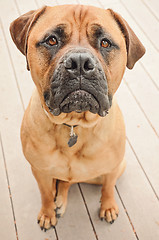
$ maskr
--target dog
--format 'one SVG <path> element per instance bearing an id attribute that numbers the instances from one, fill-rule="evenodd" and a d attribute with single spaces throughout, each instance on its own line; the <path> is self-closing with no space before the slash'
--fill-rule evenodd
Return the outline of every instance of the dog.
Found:
<path id="1" fill-rule="evenodd" d="M 101 220 L 105 219 L 108 223 L 113 223 L 117 218 L 119 210 L 114 197 L 114 187 L 117 180 L 124 172 L 126 164 L 124 159 L 125 147 L 125 127 L 122 114 L 116 101 L 113 97 L 121 82 L 126 67 L 132 69 L 134 65 L 145 53 L 145 48 L 125 20 L 117 13 L 110 9 L 105 10 L 91 6 L 75 5 L 64 5 L 52 7 L 45 6 L 38 10 L 29 12 L 21 16 L 11 23 L 10 32 L 13 40 L 18 49 L 25 55 L 28 69 L 36 86 L 23 118 L 21 129 L 21 139 L 24 155 L 30 164 L 34 176 L 38 184 L 41 195 L 42 206 L 37 218 L 41 229 L 45 231 L 57 223 L 57 218 L 63 215 L 66 208 L 68 191 L 71 184 L 81 182 L 102 184 L 101 205 L 99 216 Z"/>

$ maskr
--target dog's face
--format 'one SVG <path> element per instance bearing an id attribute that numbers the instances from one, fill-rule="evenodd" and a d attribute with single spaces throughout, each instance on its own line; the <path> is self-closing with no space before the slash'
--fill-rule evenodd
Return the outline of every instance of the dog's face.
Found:
<path id="1" fill-rule="evenodd" d="M 79 113 L 89 111 L 100 116 L 104 117 L 111 106 L 113 96 L 117 89 L 120 83 L 124 73 L 125 67 L 132 68 L 136 61 L 144 54 L 145 50 L 143 46 L 126 22 L 117 14 L 110 10 L 104 10 L 93 7 L 72 5 L 67 6 L 45 7 L 37 11 L 33 11 L 26 14 L 13 22 L 10 29 L 13 39 L 17 46 L 27 58 L 29 68 L 31 71 L 32 77 L 39 91 L 42 102 L 47 110 L 56 117 L 62 113 L 78 112 Z"/>

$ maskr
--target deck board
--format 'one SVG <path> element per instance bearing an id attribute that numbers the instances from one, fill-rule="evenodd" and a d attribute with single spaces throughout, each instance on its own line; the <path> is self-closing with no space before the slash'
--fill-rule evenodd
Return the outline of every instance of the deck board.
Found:
<path id="1" fill-rule="evenodd" d="M 127 85 L 130 90 L 138 103 L 138 104 L 143 111 L 145 115 L 157 136 L 159 136 L 159 114 L 156 114 L 156 109 L 159 109 L 159 105 L 158 96 L 159 92 L 158 90 L 144 70 L 140 64 L 136 64 L 135 68 L 134 68 L 133 72 L 129 71 L 130 70 L 126 71 L 125 76 L 124 78 Z M 142 95 L 141 92 L 141 88 L 142 90 Z"/>
<path id="2" fill-rule="evenodd" d="M 140 26 L 142 30 L 147 36 L 156 49 L 159 50 L 158 43 L 157 45 L 158 36 L 155 32 L 159 32 L 159 25 L 157 20 L 151 13 L 141 0 L 128 0 L 130 1 L 124 0 L 119 0 L 122 2 L 129 12 L 129 14 L 133 16 L 136 23 Z M 141 13 L 142 10 L 142 15 Z"/>
<path id="3" fill-rule="evenodd" d="M 36 10 L 38 7 L 35 1 L 29 1 L 31 0 L 25 1 L 17 0 L 15 1 L 17 9 L 19 13 L 20 14 L 24 14 L 29 11 L 32 10 Z M 13 3 L 14 5 L 14 2 Z"/>
<path id="4" fill-rule="evenodd" d="M 146 177 L 144 173 L 140 167 L 140 165 L 128 143 L 127 144 L 125 157 L 127 161 L 127 169 L 121 178 L 118 180 L 117 185 L 118 190 L 125 205 L 132 223 L 137 235 L 140 240 L 157 240 L 159 237 L 159 229 L 157 225 L 158 220 L 159 216 L 159 207 L 158 200 Z M 124 190 L 127 189 L 127 191 Z M 152 210 L 155 209 L 155 211 Z"/>
<path id="5" fill-rule="evenodd" d="M 115 194 L 115 198 L 119 207 L 120 211 L 119 216 L 115 223 L 111 225 L 105 222 L 106 221 L 101 221 L 98 216 L 99 215 L 100 201 L 101 192 L 101 188 L 102 187 L 93 185 L 85 184 L 80 184 L 86 203 L 93 223 L 94 225 L 95 230 L 99 240 L 103 240 L 103 236 L 107 236 L 107 239 L 113 239 L 124 240 L 128 239 L 131 240 L 135 240 L 136 238 L 133 231 L 128 218 L 126 214 L 124 206 L 123 206 L 117 193 Z"/>
<path id="6" fill-rule="evenodd" d="M 87 213 L 77 184 L 76 184 L 72 186 L 71 185 L 70 192 L 68 198 L 68 204 L 67 209 L 65 214 L 59 221 L 56 228 L 57 229 L 57 233 L 60 240 L 65 240 L 76 239 L 75 235 L 79 239 L 87 239 L 96 240 L 96 237 L 93 231 L 93 229 Z"/>
<path id="7" fill-rule="evenodd" d="M 0 206 L 6 205 L 2 208 L 0 216 L 0 239 L 11 240 L 9 239 L 26 240 L 34 239 L 43 240 L 72 240 L 76 239 L 101 240 L 105 239 L 138 240 L 154 240 L 159 239 L 159 163 L 158 159 L 159 153 L 159 113 L 157 112 L 159 108 L 159 70 L 158 65 L 159 61 L 158 46 L 157 42 L 159 35 L 158 11 L 159 7 L 158 0 L 86 0 L 58 0 L 54 1 L 50 0 L 12 0 L 0 0 L 0 57 L 1 61 L 0 68 L 0 100 L 1 104 L 0 109 L 1 114 L 0 125 L 3 153 L 0 148 L 0 186 L 3 193 L 0 197 Z M 40 207 L 40 194 L 35 180 L 31 172 L 30 167 L 23 156 L 21 146 L 19 134 L 22 117 L 34 87 L 30 74 L 26 69 L 26 62 L 25 58 L 16 48 L 11 39 L 8 29 L 11 22 L 20 15 L 28 11 L 47 4 L 49 5 L 64 4 L 69 4 L 74 3 L 92 5 L 105 8 L 111 8 L 115 11 L 120 13 L 127 21 L 143 43 L 146 48 L 146 55 L 137 63 L 132 71 L 127 70 L 125 74 L 124 79 L 116 95 L 124 116 L 127 130 L 127 139 L 126 152 L 127 168 L 123 176 L 118 180 L 116 188 L 115 195 L 120 210 L 120 214 L 116 222 L 112 225 L 100 221 L 98 217 L 100 194 L 101 187 L 85 184 L 75 185 L 70 188 L 68 208 L 65 215 L 59 220 L 55 231 L 52 229 L 46 233 L 42 232 L 36 222 L 36 218 Z M 8 179 L 12 195 L 10 200 L 8 188 Z M 4 167 L 4 157 L 6 165 Z M 15 224 L 13 216 L 15 214 Z M 8 175 L 7 181 L 6 170 Z"/>
<path id="8" fill-rule="evenodd" d="M 4 159 L 3 157 L 2 150 L 0 147 L 0 185 L 1 189 L 0 200 L 1 212 L 0 216 L 1 234 L 0 232 L 1 239 L 11 239 L 16 240 L 16 234 L 14 220 L 12 208 L 10 199 L 10 195 L 9 188 L 6 176 L 6 171 L 4 163 Z M 8 228 L 9 230 L 9 231 L 7 230 Z"/>
<path id="9" fill-rule="evenodd" d="M 159 140 L 158 138 L 149 124 L 143 113 L 136 102 L 135 102 L 133 97 L 125 84 L 122 84 L 122 85 L 119 92 L 118 93 L 118 99 L 124 115 L 124 117 L 126 124 L 126 128 L 127 136 L 134 150 L 137 155 L 140 162 L 143 168 L 151 182 L 154 188 L 158 195 L 159 197 L 159 189 L 158 185 L 159 179 L 159 162 L 156 157 L 157 156 L 159 155 Z M 130 109 L 130 111 L 127 110 Z"/>
<path id="10" fill-rule="evenodd" d="M 153 0 L 143 0 L 143 2 L 149 10 L 150 12 L 151 10 L 151 13 L 155 16 L 158 21 L 159 19 L 159 14 L 158 16 L 159 10 L 159 1 Z"/>
<path id="11" fill-rule="evenodd" d="M 26 108 L 34 86 L 31 77 L 30 72 L 27 71 L 26 66 L 26 60 L 25 58 L 15 46 L 15 45 L 12 40 L 9 31 L 9 27 L 11 22 L 19 16 L 18 10 L 15 5 L 14 1 L 6 0 L 6 6 L 5 4 L 3 8 L 2 5 L 1 7 L 2 1 L 0 1 L 0 9 L 1 19 L 3 26 L 4 31 L 6 38 L 6 43 L 8 47 L 14 71 L 16 76 L 16 80 L 18 85 L 18 89 L 20 92 L 21 97 L 23 104 Z M 28 9 L 26 9 L 27 13 Z"/>

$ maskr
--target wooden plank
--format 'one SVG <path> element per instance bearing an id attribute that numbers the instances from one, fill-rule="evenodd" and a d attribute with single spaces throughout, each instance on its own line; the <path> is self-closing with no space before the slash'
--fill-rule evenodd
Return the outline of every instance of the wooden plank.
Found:
<path id="1" fill-rule="evenodd" d="M 125 158 L 127 162 L 127 167 L 125 172 L 123 176 L 119 179 L 117 183 L 117 187 L 119 191 L 123 201 L 126 207 L 135 229 L 139 240 L 155 240 L 159 239 L 159 228 L 158 224 L 159 214 L 159 206 L 158 201 L 142 170 L 129 145 L 127 143 Z"/>
<path id="2" fill-rule="evenodd" d="M 99 218 L 100 199 L 101 193 L 101 187 L 99 186 L 87 184 L 80 184 L 82 191 L 84 194 L 84 196 L 89 212 L 94 225 L 95 231 L 99 240 L 103 240 L 105 235 L 106 237 L 107 235 L 107 239 L 113 239 L 124 240 L 128 239 L 131 240 L 135 240 L 136 238 L 133 231 L 120 200 L 118 195 L 116 194 L 115 196 L 117 203 L 119 207 L 119 211 L 120 211 L 118 219 L 112 225 L 104 221 L 101 221 Z"/>
<path id="3" fill-rule="evenodd" d="M 102 8 L 106 9 L 111 8 L 116 8 L 114 7 L 120 3 L 120 0 L 108 0 L 106 1 L 98 0 L 99 3 Z"/>
<path id="4" fill-rule="evenodd" d="M 148 10 L 152 12 L 153 15 L 154 13 L 154 15 L 158 21 L 159 19 L 159 15 L 158 17 L 159 9 L 159 1 L 157 0 L 143 0 L 143 3 L 150 9 Z"/>
<path id="5" fill-rule="evenodd" d="M 76 184 L 71 187 L 68 198 L 68 205 L 65 213 L 63 217 L 59 219 L 57 226 L 57 230 L 58 236 L 60 240 L 80 239 L 90 239 L 95 240 L 96 238 L 88 216 L 86 210 L 77 184 Z"/>
<path id="6" fill-rule="evenodd" d="M 0 0 L 0 11 L 3 28 L 6 37 L 6 41 L 14 70 L 16 73 L 16 79 L 18 87 L 21 93 L 22 91 L 23 93 L 22 98 L 25 108 L 28 104 L 28 100 L 29 102 L 28 96 L 28 92 L 32 93 L 34 86 L 33 82 L 31 79 L 30 73 L 26 69 L 26 60 L 25 58 L 16 47 L 11 38 L 10 34 L 8 30 L 11 22 L 16 19 L 19 15 L 19 14 L 14 3 L 14 1 L 6 0 L 4 5 L 2 0 L 1 2 Z"/>
<path id="7" fill-rule="evenodd" d="M 34 10 L 38 8 L 38 7 L 35 1 L 26 0 L 28 1 L 15 0 L 17 1 L 13 0 L 15 1 L 16 8 L 17 6 L 18 12 L 19 14 L 23 14 L 31 10 Z"/>
<path id="8" fill-rule="evenodd" d="M 124 117 L 126 124 L 126 130 L 128 138 L 140 162 L 150 181 L 153 187 L 158 195 L 159 197 L 159 190 L 158 186 L 159 180 L 159 163 L 158 159 L 159 153 L 159 143 L 158 138 L 149 124 L 144 115 L 140 109 L 137 103 L 135 102 L 133 97 L 124 83 L 120 86 L 120 90 L 119 90 L 117 95 Z"/>
<path id="9" fill-rule="evenodd" d="M 36 0 L 36 1 L 38 5 L 38 7 L 41 7 L 45 5 L 48 6 L 54 6 L 58 5 L 57 2 L 57 0 L 51 1 L 53 0 Z"/>
<path id="10" fill-rule="evenodd" d="M 77 0 L 56 0 L 57 4 L 59 5 L 72 4 L 77 4 L 80 2 Z"/>
<path id="11" fill-rule="evenodd" d="M 159 32 L 159 24 L 157 20 L 151 13 L 141 0 L 128 0 L 130 1 L 125 0 L 121 0 L 121 1 L 125 7 L 126 7 L 129 12 L 129 14 L 133 16 L 135 20 L 145 33 L 149 39 L 153 44 L 157 50 L 159 50 L 158 43 L 158 34 L 155 34 Z M 142 10 L 142 15 L 141 12 L 141 8 Z"/>
<path id="12" fill-rule="evenodd" d="M 128 86 L 132 92 L 138 103 L 140 105 L 150 122 L 150 124 L 154 130 L 158 135 L 159 137 L 159 114 L 157 114 L 157 109 L 159 109 L 159 92 L 157 88 L 154 85 L 149 77 L 141 66 L 140 64 L 136 64 L 136 65 L 132 72 L 128 70 L 126 72 L 125 76 L 126 82 Z"/>
<path id="13" fill-rule="evenodd" d="M 149 76 L 151 76 L 152 80 L 154 83 L 158 88 L 159 89 L 158 67 L 159 57 L 158 51 L 156 50 L 147 37 L 143 32 L 138 26 L 134 20 L 130 15 L 126 9 L 120 4 L 108 4 L 108 5 L 104 2 L 100 0 L 100 1 L 106 9 L 107 8 L 111 8 L 115 11 L 122 15 L 123 18 L 128 22 L 130 26 L 146 48 L 146 53 L 139 61 L 147 72 L 148 72 Z"/>
<path id="14" fill-rule="evenodd" d="M 0 238 L 3 239 L 7 240 L 10 239 L 16 240 L 16 233 L 15 228 L 13 215 L 11 203 L 9 194 L 7 178 L 6 179 L 6 174 L 5 170 L 4 161 L 2 153 L 2 149 L 0 147 L 0 187 L 1 191 L 0 198 L 0 212 L 1 210 L 0 219 L 0 223 L 1 229 L 0 234 Z M 0 46 L 1 48 L 1 43 Z M 9 228 L 9 232 L 8 230 Z"/>
<path id="15" fill-rule="evenodd" d="M 89 5 L 93 6 L 100 7 L 99 2 L 97 0 L 91 1 L 93 0 L 86 0 L 88 1 L 83 0 L 79 0 L 79 3 L 83 5 Z"/>
<path id="16" fill-rule="evenodd" d="M 23 110 L 16 83 L 14 74 L 6 46 L 6 43 L 0 28 L 1 44 L 0 55 L 0 59 L 2 59 L 0 66 L 1 79 L 4 79 L 1 82 L 0 94 L 1 110 L 1 117 L 0 125 L 5 157 L 8 168 L 8 173 L 12 195 L 16 221 L 18 232 L 19 239 L 26 240 L 36 238 L 34 239 L 44 240 L 44 237 L 50 239 L 48 240 L 57 239 L 53 230 L 46 233 L 42 232 L 36 222 L 36 218 L 39 210 L 40 210 L 40 199 L 37 187 L 30 170 L 30 166 L 24 158 L 21 148 L 19 133 L 20 126 L 23 113 Z"/>

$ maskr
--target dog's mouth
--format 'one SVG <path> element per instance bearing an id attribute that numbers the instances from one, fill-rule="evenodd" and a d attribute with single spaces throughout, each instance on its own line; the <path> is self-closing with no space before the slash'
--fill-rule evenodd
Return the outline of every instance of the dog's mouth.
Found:
<path id="1" fill-rule="evenodd" d="M 110 102 L 108 97 L 106 95 L 106 103 L 104 109 L 101 105 L 97 99 L 94 95 L 84 90 L 76 90 L 66 95 L 61 102 L 58 107 L 51 107 L 51 105 L 52 105 L 50 100 L 45 100 L 46 104 L 49 109 L 50 113 L 51 113 L 55 116 L 61 115 L 59 114 L 62 113 L 69 113 L 74 111 L 78 113 L 83 113 L 81 112 L 89 111 L 95 114 L 99 114 L 102 117 L 106 116 L 108 114 L 108 110 L 110 107 Z"/>
<path id="2" fill-rule="evenodd" d="M 99 108 L 99 104 L 98 102 L 93 95 L 83 90 L 78 90 L 67 95 L 64 99 L 60 105 L 62 112 L 67 113 L 74 111 L 81 113 L 81 112 L 86 111 L 90 111 L 93 113 L 97 113 Z"/>

